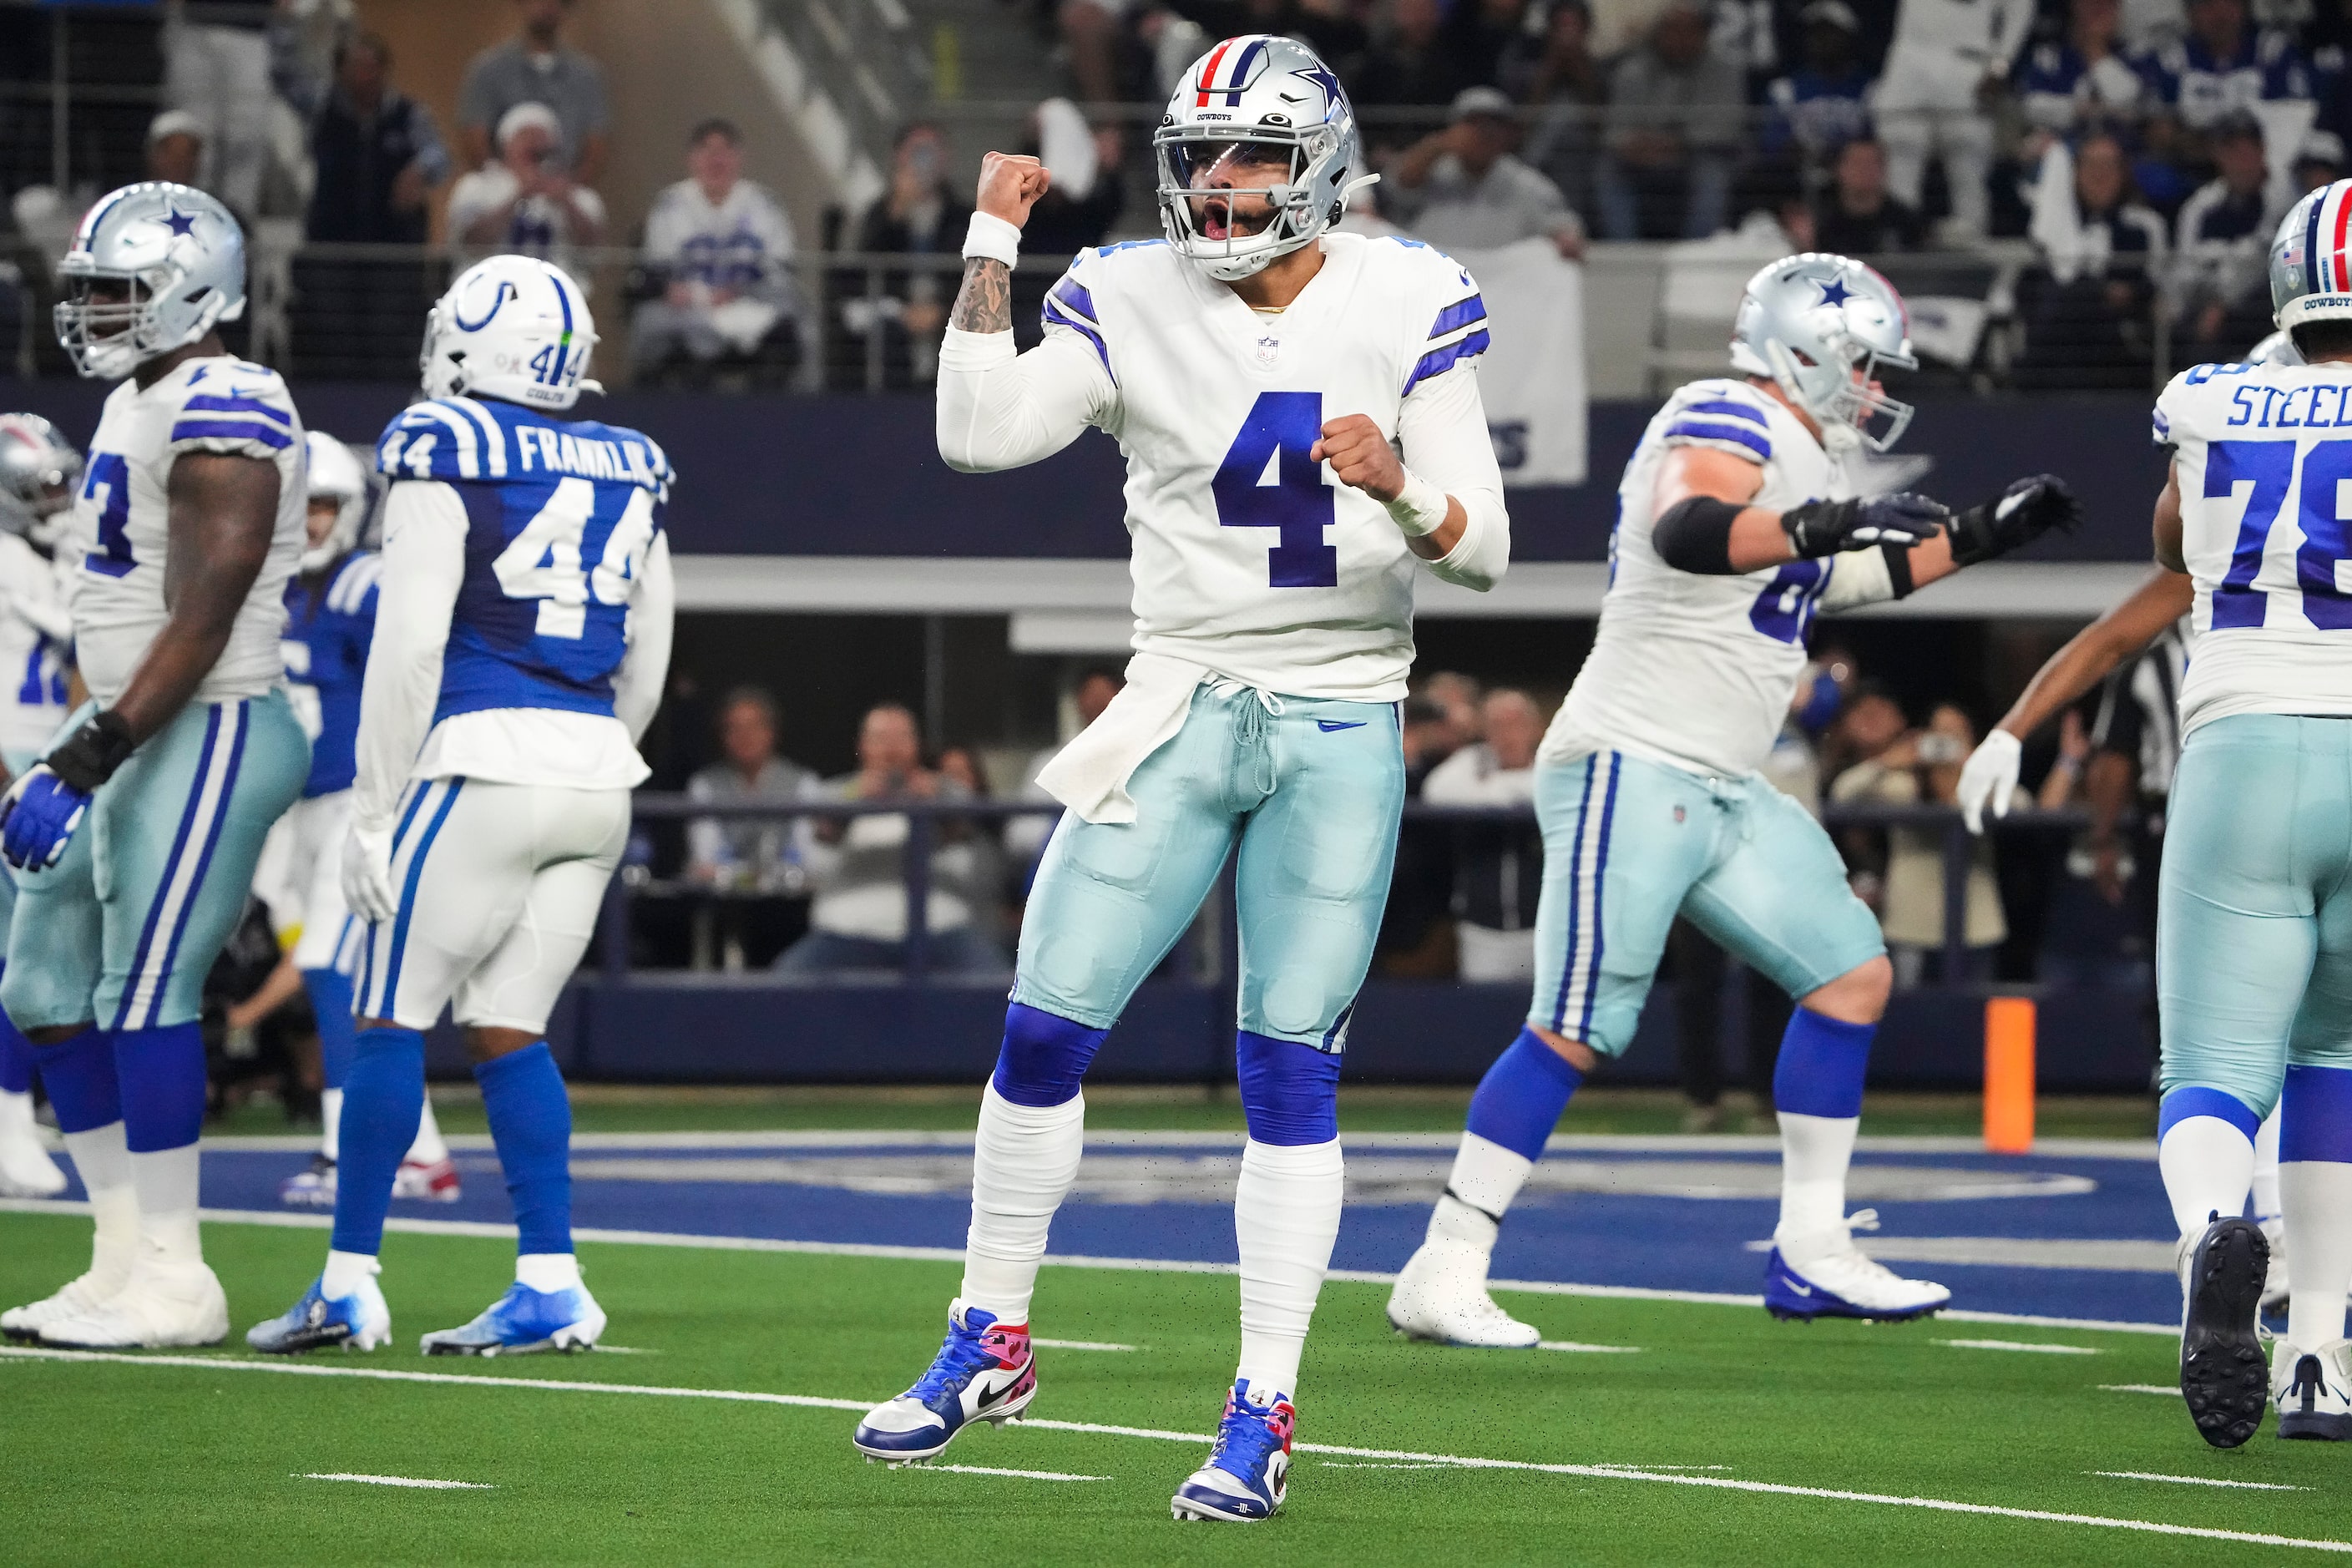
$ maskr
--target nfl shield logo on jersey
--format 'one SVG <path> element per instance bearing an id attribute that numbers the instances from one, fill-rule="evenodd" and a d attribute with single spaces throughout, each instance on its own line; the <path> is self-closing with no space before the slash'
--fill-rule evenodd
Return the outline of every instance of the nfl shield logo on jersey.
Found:
<path id="1" fill-rule="evenodd" d="M 1280 338 L 1266 334 L 1256 341 L 1256 356 L 1261 364 L 1269 366 L 1275 363 L 1280 352 Z"/>

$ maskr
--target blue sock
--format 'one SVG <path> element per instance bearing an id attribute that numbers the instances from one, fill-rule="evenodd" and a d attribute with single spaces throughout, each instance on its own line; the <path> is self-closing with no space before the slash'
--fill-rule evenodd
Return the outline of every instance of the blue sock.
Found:
<path id="1" fill-rule="evenodd" d="M 2352 1163 L 2352 1069 L 2306 1065 L 2291 1065 L 2286 1068 L 2281 1099 L 2280 1163 Z"/>
<path id="2" fill-rule="evenodd" d="M 1545 1145 L 1583 1076 L 1530 1028 L 1524 1028 L 1484 1076 L 1469 1106 L 1467 1131 L 1531 1160 L 1540 1159 Z"/>
<path id="3" fill-rule="evenodd" d="M 34 1047 L 4 1012 L 0 1012 L 0 1093 L 26 1093 L 31 1089 L 34 1079 Z M 0 974 L 5 974 L 5 963 L 0 963 Z"/>
<path id="4" fill-rule="evenodd" d="M 194 1020 L 173 1026 L 114 1031 L 112 1037 L 127 1146 L 133 1154 L 159 1152 L 188 1147 L 198 1142 L 206 1108 L 206 1063 L 200 1026 Z"/>
<path id="5" fill-rule="evenodd" d="M 1842 1022 L 1799 1006 L 1793 1013 L 1785 1032 L 1773 1079 L 1773 1102 L 1777 1110 L 1820 1118 L 1851 1120 L 1860 1116 L 1870 1049 L 1878 1026 Z"/>
<path id="6" fill-rule="evenodd" d="M 519 1255 L 572 1254 L 571 1187 L 568 1161 L 572 1118 L 563 1081 L 547 1045 L 542 1040 L 521 1050 L 477 1064 L 474 1070 L 482 1091 L 485 1110 L 505 1174 L 518 1228 Z"/>
<path id="7" fill-rule="evenodd" d="M 1336 1095 L 1341 1063 L 1339 1054 L 1244 1030 L 1237 1033 L 1237 1080 L 1250 1140 L 1265 1145 L 1302 1146 L 1328 1143 L 1337 1140 Z"/>
<path id="8" fill-rule="evenodd" d="M 356 1046 L 357 1030 L 352 1010 L 353 986 L 349 977 L 331 968 L 304 969 L 300 975 L 312 1007 L 320 1045 L 323 1088 L 339 1090 L 345 1089 Z"/>
<path id="9" fill-rule="evenodd" d="M 394 1183 L 402 1158 L 416 1136 L 425 1099 L 424 1039 L 420 1030 L 383 1026 L 359 1034 L 345 1084 L 341 1125 L 332 1249 L 372 1257 L 378 1255 Z"/>
<path id="10" fill-rule="evenodd" d="M 93 1026 L 58 1044 L 33 1047 L 38 1072 L 63 1133 L 91 1131 L 124 1120 L 112 1035 Z"/>
<path id="11" fill-rule="evenodd" d="M 1042 1110 L 1067 1103 L 1079 1093 L 1084 1074 L 1107 1036 L 1108 1030 L 1089 1028 L 1072 1020 L 1014 1002 L 1008 1005 L 1004 1034 L 992 1082 L 998 1095 L 1013 1103 Z"/>

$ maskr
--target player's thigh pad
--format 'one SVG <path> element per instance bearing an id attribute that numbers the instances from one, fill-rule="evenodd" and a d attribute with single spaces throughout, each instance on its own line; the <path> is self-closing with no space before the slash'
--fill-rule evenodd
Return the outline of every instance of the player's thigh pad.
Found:
<path id="1" fill-rule="evenodd" d="M 1088 823 L 1071 812 L 1061 818 L 1043 855 L 1023 920 L 1012 1000 L 1094 1028 L 1109 1028 L 1141 980 L 1158 965 L 1190 923 L 1225 860 L 1238 816 L 1229 791 L 1233 723 L 1227 705 L 1202 688 L 1180 731 L 1139 766 L 1126 787 L 1137 805 L 1137 821 L 1124 824 Z"/>
<path id="2" fill-rule="evenodd" d="M 346 789 L 299 801 L 289 814 L 295 837 L 294 857 L 303 911 L 301 932 L 292 953 L 298 969 L 310 970 L 340 967 L 338 955 L 350 952 L 356 935 L 341 886 L 342 852 L 350 824 L 352 794 Z"/>
<path id="3" fill-rule="evenodd" d="M 2158 963 L 2163 1089 L 2197 1085 L 2225 1089 L 2262 1114 L 2275 1104 L 2299 1013 L 2323 1027 L 2331 1011 L 2326 994 L 2306 996 L 2313 981 L 2340 987 L 2342 960 L 2315 973 L 2322 936 L 2321 899 L 2336 891 L 2352 843 L 2352 800 L 2347 800 L 2347 722 L 2249 713 L 2214 721 L 2192 731 L 2184 747 L 2168 805 L 2159 890 Z"/>
<path id="4" fill-rule="evenodd" d="M 1252 778 L 1249 759 L 1242 757 L 1238 787 L 1273 786 L 1242 826 L 1235 876 L 1240 968 L 1238 1022 L 1244 1031 L 1335 1051 L 1343 1048 L 1347 1024 L 1369 965 L 1389 888 L 1406 783 L 1395 705 L 1285 697 L 1283 710 L 1262 731 L 1273 771 Z"/>
<path id="5" fill-rule="evenodd" d="M 458 984 L 454 1000 L 456 1020 L 462 1026 L 510 1028 L 542 1034 L 554 1004 L 577 969 L 594 932 L 608 883 L 626 847 L 631 818 L 628 791 L 591 791 L 529 786 L 539 837 L 539 855 L 523 898 L 520 918 L 477 968 Z"/>
<path id="6" fill-rule="evenodd" d="M 241 917 L 264 842 L 271 826 L 298 795 L 309 765 L 309 743 L 282 693 L 188 706 L 135 752 L 92 805 L 94 879 L 102 910 L 104 965 L 95 997 L 99 1022 L 115 1029 L 150 1028 L 188 1022 L 200 1016 L 202 985 L 221 948 Z"/>
<path id="7" fill-rule="evenodd" d="M 1535 800 L 1544 843 L 1544 870 L 1536 926 L 1536 975 L 1528 1021 L 1614 1058 L 1629 1047 L 1674 919 L 1689 887 L 1709 862 L 1717 816 L 1705 779 L 1619 752 L 1600 752 L 1565 763 L 1538 764 Z"/>
<path id="8" fill-rule="evenodd" d="M 1692 888 L 1684 910 L 1707 935 L 1794 998 L 1803 996 L 1885 952 L 1878 920 L 1850 887 L 1843 860 L 1824 828 L 1803 806 L 1758 776 L 1720 785 L 1727 806 L 1715 862 Z"/>

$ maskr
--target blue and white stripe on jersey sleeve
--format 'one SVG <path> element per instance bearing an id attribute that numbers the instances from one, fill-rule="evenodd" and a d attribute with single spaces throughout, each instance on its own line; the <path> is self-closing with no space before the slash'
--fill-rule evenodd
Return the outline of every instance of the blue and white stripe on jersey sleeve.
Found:
<path id="1" fill-rule="evenodd" d="M 1718 395 L 1702 395 L 1681 406 L 1662 437 L 1668 445 L 1703 445 L 1747 458 L 1760 465 L 1772 458 L 1769 416 L 1757 401 L 1729 394 L 1727 387 Z M 1716 391 L 1712 388 L 1701 388 L 1703 394 Z"/>
<path id="2" fill-rule="evenodd" d="M 484 405 L 470 397 L 450 396 L 413 405 L 393 422 L 378 443 L 376 461 L 379 471 L 393 479 L 434 479 L 446 480 L 503 479 L 510 471 L 507 431 Z"/>
<path id="3" fill-rule="evenodd" d="M 268 369 L 239 363 L 223 374 L 210 364 L 202 365 L 190 376 L 168 437 L 169 449 L 210 451 L 271 458 L 300 440 L 299 426 L 284 383 Z"/>
<path id="4" fill-rule="evenodd" d="M 1118 377 L 1112 367 L 1092 292 L 1077 279 L 1075 262 L 1072 270 L 1063 276 L 1045 298 L 1041 314 L 1046 327 L 1060 326 L 1074 331 L 1088 340 L 1116 386 Z"/>
<path id="5" fill-rule="evenodd" d="M 383 568 L 382 554 L 371 551 L 352 555 L 336 576 L 326 594 L 327 609 L 343 616 L 372 617 Z"/>
<path id="6" fill-rule="evenodd" d="M 1417 384 L 1446 372 L 1462 361 L 1484 353 L 1492 345 L 1486 324 L 1487 313 L 1481 296 L 1466 270 L 1459 272 L 1460 288 L 1467 292 L 1438 311 L 1422 352 L 1406 380 L 1401 395 L 1409 395 Z"/>

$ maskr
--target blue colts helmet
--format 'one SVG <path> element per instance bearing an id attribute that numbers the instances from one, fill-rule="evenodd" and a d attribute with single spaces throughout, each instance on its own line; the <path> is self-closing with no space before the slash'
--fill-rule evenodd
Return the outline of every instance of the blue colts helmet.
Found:
<path id="1" fill-rule="evenodd" d="M 1158 202 L 1165 235 L 1173 247 L 1221 280 L 1234 281 L 1255 275 L 1278 258 L 1314 241 L 1342 216 L 1363 161 L 1352 109 L 1336 76 L 1310 47 L 1291 38 L 1253 34 L 1227 39 L 1201 58 L 1186 73 L 1153 136 Z M 1263 227 L 1237 233 L 1230 203 L 1232 194 L 1260 195 L 1274 210 Z"/>
<path id="2" fill-rule="evenodd" d="M 204 337 L 219 322 L 239 319 L 246 303 L 244 237 L 236 218 L 214 197 L 191 187 L 166 182 L 146 182 L 121 188 L 102 199 L 87 214 L 57 271 L 67 296 L 54 307 L 57 339 L 84 377 L 120 379 L 142 363 Z"/>
<path id="3" fill-rule="evenodd" d="M 2352 179 L 2339 180 L 2303 196 L 2282 219 L 2269 251 L 2269 275 L 2276 325 L 2285 332 L 2306 322 L 2326 320 L 2352 320 Z"/>
<path id="4" fill-rule="evenodd" d="M 1848 258 L 1825 253 L 1802 253 L 1769 264 L 1749 279 L 1738 309 L 1731 348 L 1732 364 L 1745 374 L 1768 377 L 1820 426 L 1823 445 L 1835 452 L 1863 446 L 1884 452 L 1897 441 L 1915 413 L 1912 405 L 1888 397 L 1874 384 L 1880 368 L 1916 370 L 1905 306 L 1895 289 L 1872 268 Z"/>

